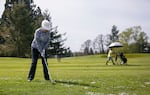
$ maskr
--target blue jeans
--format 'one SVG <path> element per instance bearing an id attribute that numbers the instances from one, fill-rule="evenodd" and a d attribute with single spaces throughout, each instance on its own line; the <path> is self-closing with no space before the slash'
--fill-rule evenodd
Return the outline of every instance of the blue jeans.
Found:
<path id="1" fill-rule="evenodd" d="M 31 48 L 32 57 L 32 61 L 29 73 L 28 78 L 28 80 L 33 80 L 35 75 L 36 67 L 39 55 L 40 55 L 40 53 L 37 49 L 33 48 Z M 46 66 L 47 63 L 44 62 L 44 58 L 42 56 L 41 59 L 42 57 L 43 71 L 45 80 L 49 80 L 49 76 L 47 67 Z M 46 52 L 45 55 L 46 57 Z M 47 62 L 47 59 L 46 60 Z"/>

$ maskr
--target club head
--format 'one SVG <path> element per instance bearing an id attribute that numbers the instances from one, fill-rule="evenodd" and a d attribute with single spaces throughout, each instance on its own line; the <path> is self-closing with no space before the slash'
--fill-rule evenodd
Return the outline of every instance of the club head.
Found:
<path id="1" fill-rule="evenodd" d="M 56 85 L 56 82 L 54 80 L 50 82 L 53 83 L 51 84 Z"/>

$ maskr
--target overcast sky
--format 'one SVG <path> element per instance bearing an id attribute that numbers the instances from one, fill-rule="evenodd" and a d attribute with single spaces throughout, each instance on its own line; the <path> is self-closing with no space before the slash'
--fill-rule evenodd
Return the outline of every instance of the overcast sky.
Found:
<path id="1" fill-rule="evenodd" d="M 59 32 L 64 33 L 66 32 L 67 41 L 65 42 L 65 46 L 70 47 L 74 51 L 79 51 L 82 43 L 87 40 L 89 39 L 93 40 L 98 34 L 103 34 L 103 35 L 111 33 L 111 29 L 113 25 L 116 25 L 120 31 L 120 33 L 127 28 L 134 26 L 141 26 L 143 31 L 147 33 L 149 37 L 150 35 L 150 0 L 34 0 L 34 3 L 38 5 L 42 10 L 47 9 L 51 12 L 53 26 L 58 26 L 58 28 Z M 2 11 L 2 7 L 4 0 L 0 0 L 0 15 Z"/>

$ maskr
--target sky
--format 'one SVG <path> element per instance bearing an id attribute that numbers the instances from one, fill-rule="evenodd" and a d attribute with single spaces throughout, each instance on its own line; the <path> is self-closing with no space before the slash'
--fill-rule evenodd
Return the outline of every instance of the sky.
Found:
<path id="1" fill-rule="evenodd" d="M 120 33 L 126 29 L 127 28 L 135 26 L 141 26 L 143 31 L 146 32 L 149 37 L 150 37 L 150 0 L 34 0 L 34 3 L 39 6 L 42 10 L 48 9 L 50 12 L 52 19 L 53 26 L 58 26 L 58 30 L 61 34 L 66 33 L 66 36 L 63 38 L 67 37 L 67 41 L 66 41 L 64 46 L 69 47 L 70 47 L 72 51 L 79 51 L 81 47 L 81 43 L 82 45 L 87 39 L 93 40 L 100 34 L 106 35 L 111 33 L 112 25 L 116 25 Z M 1 16 L 3 9 L 3 2 L 6 0 L 0 0 L 0 16 Z"/>

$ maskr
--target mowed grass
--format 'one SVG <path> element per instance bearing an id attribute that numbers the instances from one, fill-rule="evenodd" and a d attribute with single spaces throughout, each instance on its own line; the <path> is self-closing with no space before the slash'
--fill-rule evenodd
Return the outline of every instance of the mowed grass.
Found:
<path id="1" fill-rule="evenodd" d="M 127 54 L 128 61 L 128 65 L 117 65 L 113 66 L 111 62 L 108 64 L 111 64 L 107 66 L 105 65 L 106 59 L 106 55 L 102 55 L 86 56 L 81 57 L 63 58 L 60 63 L 59 61 L 58 63 L 56 59 L 48 59 L 49 67 L 53 79 L 57 81 L 56 85 L 52 85 L 49 81 L 45 81 L 43 75 L 43 70 L 41 62 L 41 60 L 38 61 L 36 73 L 35 78 L 32 82 L 27 82 L 27 77 L 29 70 L 31 62 L 31 58 L 0 58 L 0 95 L 150 95 L 150 54 Z"/>

